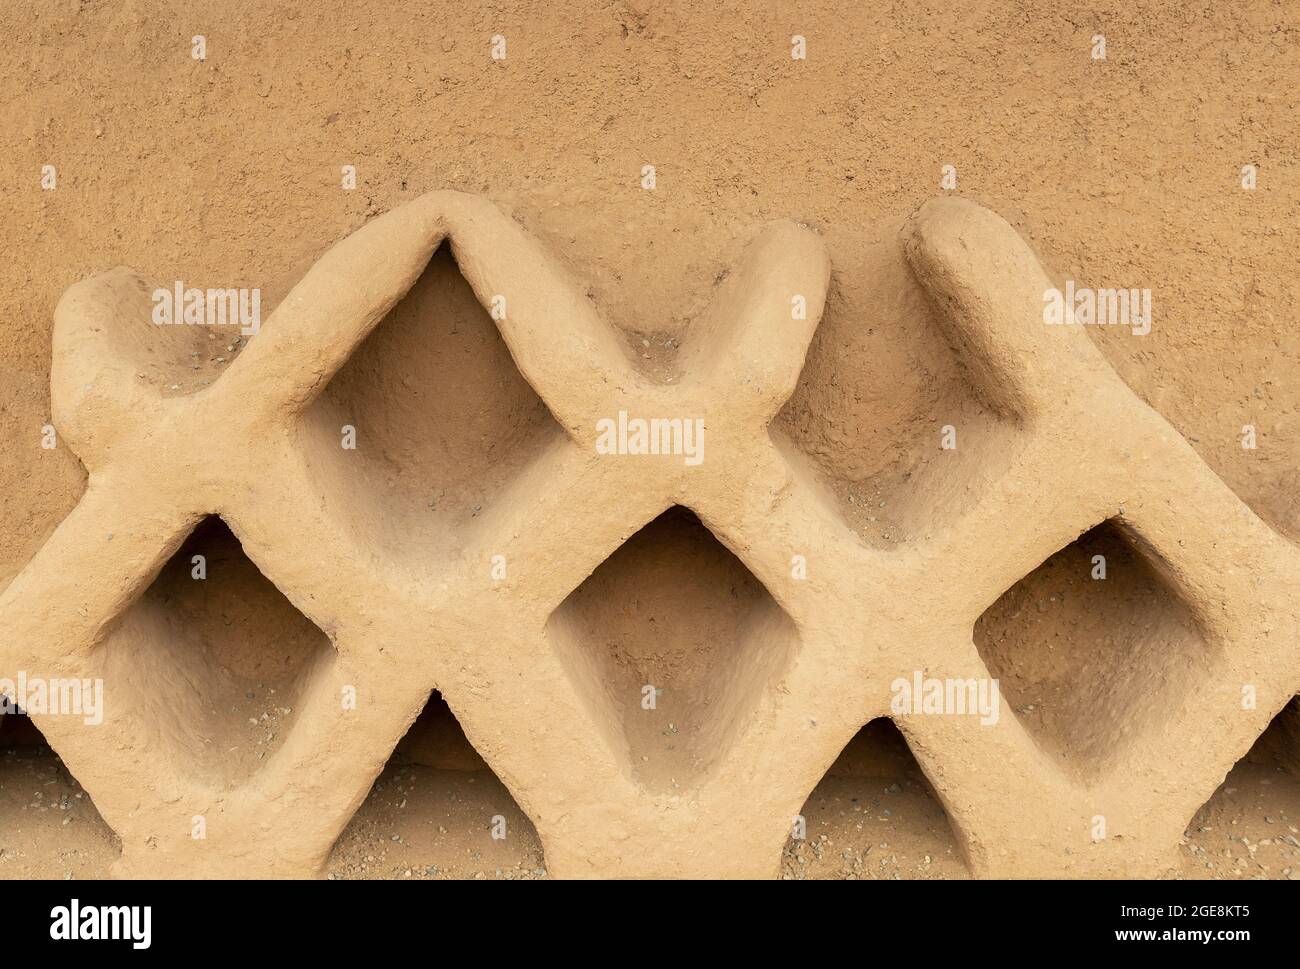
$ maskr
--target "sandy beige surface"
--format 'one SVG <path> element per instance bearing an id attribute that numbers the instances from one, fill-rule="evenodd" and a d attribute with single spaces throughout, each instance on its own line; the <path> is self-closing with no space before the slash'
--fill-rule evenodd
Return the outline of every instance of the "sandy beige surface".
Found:
<path id="1" fill-rule="evenodd" d="M 859 366 L 841 376 L 845 459 L 867 464 L 906 445 L 908 417 L 924 410 L 952 371 L 933 334 L 899 332 L 871 297 L 868 256 L 882 224 L 938 193 L 943 164 L 957 168 L 959 192 L 1008 216 L 1061 276 L 1152 288 L 1160 321 L 1144 339 L 1099 333 L 1106 356 L 1250 504 L 1294 536 L 1300 533 L 1293 477 L 1300 444 L 1300 337 L 1287 315 L 1299 296 L 1292 268 L 1299 185 L 1295 84 L 1300 14 L 1286 2 L 1194 7 L 1171 4 L 965 4 L 959 9 L 896 5 L 808 3 L 781 13 L 750 5 L 525 4 L 497 12 L 470 4 L 324 2 L 274 13 L 257 3 L 7 3 L 2 54 L 17 87 L 0 108 L 8 257 L 0 303 L 6 473 L 0 575 L 13 575 L 75 502 L 82 481 L 70 454 L 39 449 L 39 428 L 47 422 L 52 308 L 67 285 L 103 268 L 125 263 L 150 278 L 262 287 L 268 311 L 329 243 L 377 213 L 436 187 L 478 191 L 512 205 L 532 230 L 562 249 L 607 316 L 629 332 L 683 333 L 755 222 L 791 216 L 823 227 L 839 272 L 813 364 L 830 367 L 841 354 L 833 335 L 858 350 Z M 1263 447 L 1244 453 L 1238 435 L 1243 422 L 1258 423 Z M 807 61 L 789 59 L 789 35 L 811 37 Z M 509 39 L 507 60 L 492 62 L 487 45 L 497 32 Z M 1242 191 L 1239 172 L 1246 163 L 1259 166 L 1258 189 Z M 357 166 L 358 189 L 340 190 L 341 165 Z M 1095 32 L 1107 35 L 1107 61 L 1088 57 Z M 190 59 L 190 37 L 209 37 L 207 60 Z M 59 189 L 41 191 L 43 164 L 58 167 Z M 659 171 L 654 193 L 639 188 L 643 164 Z"/>
<path id="2" fill-rule="evenodd" d="M 0 55 L 13 88 L 0 105 L 0 202 L 7 243 L 0 298 L 0 589 L 25 568 L 84 494 L 88 474 L 65 440 L 46 450 L 55 305 L 72 284 L 121 265 L 152 282 L 261 288 L 267 316 L 332 243 L 431 190 L 454 189 L 490 199 L 556 259 L 649 380 L 681 383 L 691 335 L 764 223 L 788 218 L 817 236 L 832 266 L 825 306 L 797 385 L 771 424 L 865 546 L 887 551 L 923 538 L 1014 462 L 1023 443 L 954 349 L 913 278 L 902 238 L 918 205 L 941 194 L 969 198 L 1008 220 L 1052 278 L 1152 290 L 1152 332 L 1087 328 L 1106 360 L 1252 511 L 1293 544 L 1300 537 L 1300 339 L 1295 326 L 1300 14 L 1294 4 L 835 4 L 459 4 L 325 0 L 296 9 L 238 0 L 171 2 L 11 2 L 0 9 Z M 481 525 L 512 480 L 559 445 L 563 435 L 445 248 L 305 413 L 303 437 L 322 456 L 340 423 L 361 417 L 359 466 L 317 462 L 312 481 L 365 481 L 322 494 L 357 512 L 357 541 L 407 566 Z M 1215 597 L 1186 594 L 1132 539 L 1103 523 L 1010 580 L 974 626 L 974 645 L 1038 749 L 1074 783 L 1105 777 L 1134 735 L 1159 730 L 1221 654 L 1196 612 Z M 669 687 L 661 721 L 621 705 L 607 723 L 636 785 L 668 798 L 708 776 L 732 722 L 718 717 L 753 639 L 772 644 L 772 683 L 792 642 L 771 592 L 692 515 L 676 509 L 597 562 L 547 625 L 558 655 L 622 696 L 649 680 Z M 112 634 L 110 671 L 171 660 L 181 693 L 161 697 L 132 676 L 132 703 L 191 726 L 141 731 L 193 776 L 236 784 L 282 747 L 329 640 L 250 560 L 226 526 L 212 519 L 191 536 Z M 421 721 L 345 829 L 322 871 L 334 877 L 544 877 L 541 841 L 513 797 L 442 715 Z M 887 730 L 853 758 L 848 750 L 807 797 L 808 838 L 780 856 L 782 878 L 968 877 L 941 795 Z M 1240 763 L 1187 827 L 1176 877 L 1291 877 L 1300 864 L 1296 734 L 1281 728 Z M 93 877 L 118 857 L 115 837 L 61 764 L 24 741 L 0 753 L 0 876 Z M 139 370 L 168 397 L 203 391 L 243 355 L 246 340 L 185 333 Z M 938 473 L 933 429 L 958 424 L 967 468 Z M 220 568 L 221 582 L 199 593 L 186 579 L 189 556 L 199 550 Z M 507 745 L 487 715 L 469 725 L 490 761 Z M 1103 589 L 1085 577 L 1091 555 L 1105 553 L 1120 581 Z M 1218 540 L 1221 525 L 1190 505 L 1175 509 Z M 807 60 L 790 59 L 794 34 L 807 38 Z M 1089 57 L 1094 34 L 1106 35 L 1107 59 Z M 42 165 L 56 166 L 57 189 L 42 190 Z M 511 834 L 501 842 L 487 832 L 499 813 Z M 494 34 L 508 39 L 504 61 L 489 56 Z M 356 190 L 339 187 L 344 165 L 357 168 Z M 1257 167 L 1257 188 L 1242 190 L 1243 165 Z M 191 58 L 192 36 L 206 37 L 206 60 Z M 656 166 L 655 190 L 641 188 L 643 165 Z M 1241 447 L 1243 424 L 1257 429 L 1257 448 Z M 956 190 L 941 188 L 944 165 L 956 168 Z M 163 658 L 132 642 L 172 643 Z"/>
<path id="3" fill-rule="evenodd" d="M 475 767 L 472 750 L 457 727 L 444 728 L 437 703 L 418 735 L 436 740 L 440 767 L 402 752 L 394 756 L 330 856 L 327 877 L 334 879 L 399 878 L 537 879 L 546 877 L 545 862 L 533 828 L 492 773 Z M 877 720 L 860 734 L 810 796 L 804 810 L 807 837 L 787 843 L 781 869 L 782 879 L 929 879 L 970 877 L 941 806 L 896 732 Z M 1284 878 L 1300 881 L 1300 781 L 1278 761 L 1277 750 L 1290 741 L 1275 727 L 1253 748 L 1188 826 L 1178 866 L 1170 868 L 1163 877 L 1199 879 Z M 0 851 L 0 878 L 105 878 L 117 853 L 116 840 L 79 787 L 49 752 L 17 745 L 0 755 L 0 830 L 7 832 Z M 495 818 L 504 817 L 503 837 L 492 837 Z"/>

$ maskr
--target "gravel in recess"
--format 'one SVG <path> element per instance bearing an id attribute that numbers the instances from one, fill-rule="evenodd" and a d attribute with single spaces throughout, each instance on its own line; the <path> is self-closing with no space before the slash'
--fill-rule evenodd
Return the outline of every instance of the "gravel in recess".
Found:
<path id="1" fill-rule="evenodd" d="M 533 880 L 548 877 L 539 839 L 507 791 L 490 771 L 469 772 L 433 769 L 398 757 L 389 764 L 335 846 L 325 871 L 330 879 L 472 879 Z M 912 774 L 894 777 L 825 777 L 805 804 L 806 838 L 786 842 L 779 875 L 784 880 L 825 879 L 861 880 L 962 879 L 970 877 L 945 813 L 924 779 Z M 104 878 L 119 853 L 117 841 L 86 793 L 47 746 L 22 746 L 0 750 L 0 879 Z M 1300 779 L 1254 752 L 1239 764 L 1187 827 L 1179 864 L 1164 874 L 1171 879 L 1300 879 Z M 506 838 L 492 838 L 493 817 L 505 817 Z"/>

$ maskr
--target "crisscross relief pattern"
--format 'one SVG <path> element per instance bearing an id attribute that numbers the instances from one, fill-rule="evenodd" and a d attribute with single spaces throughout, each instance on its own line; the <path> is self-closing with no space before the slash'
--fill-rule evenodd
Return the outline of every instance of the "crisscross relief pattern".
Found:
<path id="1" fill-rule="evenodd" d="M 768 425 L 794 390 L 825 300 L 831 265 L 818 235 L 789 221 L 763 228 L 680 353 L 682 380 L 668 384 L 643 372 L 546 250 L 487 200 L 435 192 L 373 221 L 331 249 L 289 294 L 230 368 L 211 387 L 174 397 L 137 379 L 138 332 L 150 309 L 145 284 L 119 269 L 70 288 L 56 312 L 53 400 L 56 426 L 91 473 L 85 497 L 0 599 L 3 667 L 106 680 L 108 718 L 96 729 L 48 716 L 37 723 L 122 839 L 121 875 L 314 875 L 390 753 L 435 687 L 539 831 L 551 871 L 560 876 L 774 876 L 791 821 L 822 774 L 863 722 L 890 714 L 889 683 L 918 669 L 937 676 L 988 677 L 971 630 L 988 605 L 1050 555 L 1102 521 L 1114 521 L 1155 564 L 1192 612 L 1207 649 L 1176 678 L 1160 716 L 1141 718 L 1089 773 L 1045 751 L 1005 702 L 995 726 L 964 717 L 900 716 L 899 724 L 943 802 L 971 868 L 979 875 L 1145 873 L 1167 861 L 1187 820 L 1300 685 L 1294 588 L 1300 553 L 1247 509 L 1158 414 L 1136 399 L 1078 328 L 1043 326 L 1040 295 L 1050 283 L 1033 255 L 1005 221 L 971 203 L 942 199 L 922 207 L 902 233 L 907 260 L 979 396 L 1007 426 L 1014 446 L 981 478 L 958 513 L 937 494 L 915 535 L 890 550 L 869 546 L 844 522 L 809 461 Z M 510 309 L 497 323 L 515 364 L 563 430 L 476 517 L 426 545 L 378 548 L 340 468 L 303 429 L 306 410 L 369 333 L 409 290 L 444 240 L 481 304 L 505 294 Z M 665 789 L 644 784 L 597 671 L 566 644 L 565 599 L 636 531 L 672 505 L 687 505 L 764 586 L 790 621 L 766 666 L 744 665 L 721 688 L 716 724 L 698 771 Z M 332 642 L 309 670 L 284 742 L 247 778 L 202 771 L 187 751 L 183 708 L 113 701 L 126 614 L 201 518 L 225 518 L 253 562 Z M 667 456 L 617 457 L 597 453 L 596 423 L 621 412 L 702 417 L 708 432 L 708 457 L 696 467 Z M 1111 836 L 1095 842 L 1090 818 L 1105 815 Z M 1241 689 L 1257 687 L 1258 708 L 1242 710 Z M 207 818 L 207 838 L 190 837 L 192 816 Z M 807 578 L 792 577 L 791 556 L 806 557 Z M 791 318 L 793 296 L 807 300 L 806 318 Z M 507 578 L 493 579 L 490 561 L 508 561 Z"/>

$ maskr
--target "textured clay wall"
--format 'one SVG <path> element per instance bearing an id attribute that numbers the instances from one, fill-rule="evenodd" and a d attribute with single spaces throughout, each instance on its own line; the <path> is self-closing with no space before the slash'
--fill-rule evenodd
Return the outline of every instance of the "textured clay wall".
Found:
<path id="1" fill-rule="evenodd" d="M 0 102 L 0 200 L 7 244 L 0 294 L 0 680 L 71 678 L 103 686 L 103 723 L 50 711 L 0 718 L 0 877 L 80 875 L 414 877 L 1300 876 L 1300 620 L 1300 338 L 1295 327 L 1300 17 L 1294 4 L 565 4 L 122 2 L 5 3 L 0 45 L 10 95 Z M 262 327 L 156 326 L 156 288 L 257 290 Z M 609 453 L 600 430 L 622 412 L 706 426 L 698 456 Z M 1149 295 L 1150 311 L 1116 325 L 1051 324 L 1043 294 L 1110 289 Z M 904 701 L 899 683 L 970 682 L 986 715 Z"/>

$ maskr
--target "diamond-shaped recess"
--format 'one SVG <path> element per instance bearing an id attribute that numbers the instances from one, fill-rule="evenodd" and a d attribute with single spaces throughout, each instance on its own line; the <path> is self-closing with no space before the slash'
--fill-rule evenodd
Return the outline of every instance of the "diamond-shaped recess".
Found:
<path id="1" fill-rule="evenodd" d="M 93 802 L 26 715 L 11 714 L 0 716 L 0 878 L 26 878 L 100 877 L 120 853 L 120 840 L 101 817 Z"/>
<path id="2" fill-rule="evenodd" d="M 446 702 L 435 690 L 418 718 L 407 731 L 364 801 L 334 846 L 326 869 L 335 877 L 410 877 L 473 878 L 477 876 L 525 879 L 539 878 L 546 869 L 541 844 L 533 825 L 492 770 L 473 748 Z"/>
<path id="3" fill-rule="evenodd" d="M 468 772 L 490 771 L 490 768 L 470 743 L 454 714 L 439 692 L 435 690 L 414 723 L 410 726 L 395 750 L 395 754 L 413 763 L 435 769 Z"/>
<path id="4" fill-rule="evenodd" d="M 635 534 L 592 573 L 553 614 L 547 627 L 553 644 L 580 691 L 588 697 L 612 747 L 633 776 L 648 790 L 675 792 L 695 785 L 723 756 L 764 693 L 784 673 L 799 643 L 794 623 L 744 565 L 714 537 L 692 512 L 679 506 L 671 508 Z"/>
<path id="5" fill-rule="evenodd" d="M 1275 718 L 1270 728 L 1276 732 L 1276 749 L 1275 756 L 1281 766 L 1300 780 L 1300 697 L 1292 699 Z M 1296 814 L 1300 818 L 1300 810 Z"/>
<path id="6" fill-rule="evenodd" d="M 1104 522 L 1062 549 L 1000 597 L 978 620 L 973 634 L 976 646 L 1007 701 L 1041 747 L 1056 756 L 1068 770 L 1087 781 L 1099 778 L 1123 747 L 1139 738 L 1146 727 L 1180 698 L 1189 685 L 1208 670 L 1212 650 L 1190 610 L 1162 574 L 1160 562 L 1113 522 Z M 1104 563 L 1105 578 L 1094 578 Z"/>
<path id="7" fill-rule="evenodd" d="M 1187 824 L 1181 847 L 1186 877 L 1231 878 L 1286 877 L 1300 881 L 1300 845 L 1296 845 L 1295 830 L 1300 824 L 1300 698 L 1293 698 L 1276 716 Z"/>
<path id="8" fill-rule="evenodd" d="M 869 721 L 845 747 L 801 808 L 806 838 L 788 840 L 782 865 L 783 876 L 796 880 L 851 877 L 857 879 L 929 879 L 970 877 L 966 864 L 942 802 L 926 778 L 901 732 L 888 717 Z"/>
<path id="9" fill-rule="evenodd" d="M 236 783 L 254 772 L 280 746 L 295 720 L 298 700 L 311 676 L 322 674 L 336 654 L 327 636 L 295 608 L 246 556 L 236 538 L 220 518 L 210 517 L 201 522 L 99 648 L 103 658 L 106 716 L 104 729 L 115 729 L 128 722 L 143 735 L 143 743 L 179 773 L 214 783 Z"/>
<path id="10" fill-rule="evenodd" d="M 863 270 L 837 276 L 796 389 L 772 425 L 772 433 L 789 455 L 811 462 L 826 493 L 850 527 L 871 545 L 888 549 L 941 523 L 950 524 L 1006 469 L 1019 445 L 1014 413 L 1001 413 L 990 403 L 974 375 L 963 369 L 961 356 L 950 347 L 938 315 L 913 280 L 900 246 L 889 232 L 889 241 L 868 248 Z"/>
<path id="11" fill-rule="evenodd" d="M 1300 782 L 1300 696 L 1291 699 L 1273 719 L 1243 760 L 1251 760 L 1290 774 L 1296 782 Z M 1296 810 L 1296 818 L 1300 818 L 1300 810 Z"/>
<path id="12" fill-rule="evenodd" d="M 413 287 L 365 339 L 304 415 L 301 432 L 321 494 L 340 519 L 352 524 L 361 545 L 424 559 L 430 548 L 444 545 L 453 529 L 478 517 L 498 489 L 563 433 L 539 397 L 520 374 L 493 320 L 476 298 L 445 245 L 439 249 Z M 355 449 L 343 448 L 345 425 L 355 428 Z"/>

